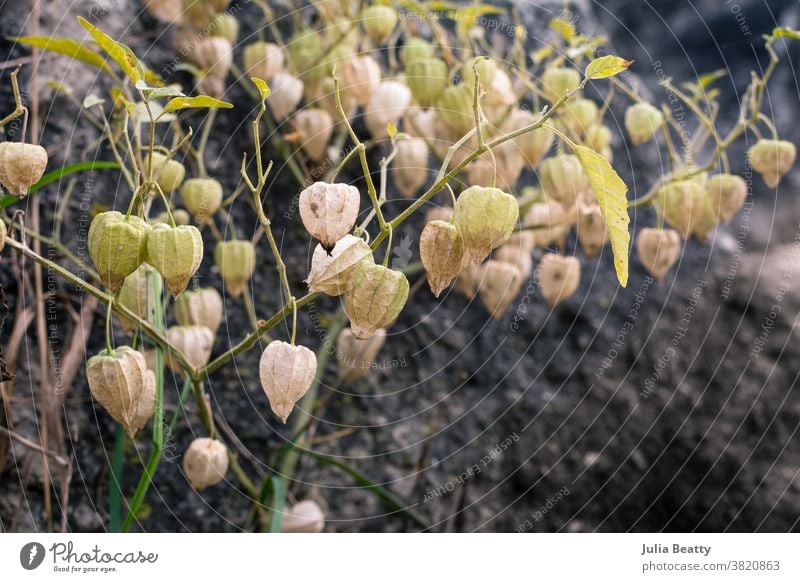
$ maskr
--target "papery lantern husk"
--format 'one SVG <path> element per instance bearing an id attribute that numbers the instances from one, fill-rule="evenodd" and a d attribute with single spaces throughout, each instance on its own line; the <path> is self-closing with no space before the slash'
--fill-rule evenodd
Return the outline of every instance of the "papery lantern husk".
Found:
<path id="1" fill-rule="evenodd" d="M 444 206 L 438 207 L 434 206 L 429 209 L 426 213 L 425 218 L 425 223 L 431 222 L 435 220 L 439 220 L 447 222 L 451 222 L 453 215 L 453 208 L 448 206 Z"/>
<path id="2" fill-rule="evenodd" d="M 554 141 L 554 134 L 548 128 L 542 127 L 520 135 L 512 140 L 517 146 L 525 161 L 530 167 L 537 167 L 552 146 Z M 515 108 L 507 117 L 504 124 L 504 129 L 505 133 L 510 133 L 533 124 L 535 120 L 529 113 Z"/>
<path id="3" fill-rule="evenodd" d="M 282 121 L 288 118 L 297 108 L 303 97 L 304 90 L 304 86 L 302 81 L 287 72 L 280 72 L 274 76 L 270 85 L 272 91 L 267 99 L 268 107 L 277 121 Z"/>
<path id="4" fill-rule="evenodd" d="M 426 58 L 413 61 L 407 65 L 405 73 L 406 82 L 416 102 L 423 107 L 430 107 L 438 95 L 449 84 L 449 73 L 447 64 L 444 60 L 437 58 Z"/>
<path id="5" fill-rule="evenodd" d="M 137 216 L 126 216 L 116 211 L 107 211 L 95 216 L 90 226 L 88 236 L 88 249 L 102 282 L 114 293 L 120 289 L 126 277 L 135 271 L 145 261 L 147 254 L 147 243 L 152 230 L 149 224 Z"/>
<path id="6" fill-rule="evenodd" d="M 569 257 L 553 254 L 545 254 L 542 259 L 539 266 L 539 282 L 542 295 L 551 307 L 570 298 L 578 288 L 580 281 L 580 261 L 574 257 Z"/>
<path id="7" fill-rule="evenodd" d="M 708 205 L 708 201 L 704 183 L 698 179 L 689 179 L 669 183 L 660 187 L 657 196 L 656 202 L 666 221 L 680 233 L 683 238 L 688 238 L 703 219 Z"/>
<path id="8" fill-rule="evenodd" d="M 465 246 L 461 235 L 455 225 L 449 222 L 437 220 L 426 224 L 420 236 L 420 250 L 421 260 L 426 271 L 429 284 L 434 295 L 438 297 L 464 269 L 469 259 L 465 254 Z"/>
<path id="9" fill-rule="evenodd" d="M 351 274 L 355 266 L 362 260 L 373 260 L 372 250 L 362 238 L 351 235 L 346 235 L 337 242 L 329 254 L 321 244 L 317 245 L 312 256 L 312 266 L 306 282 L 311 292 L 322 292 L 331 296 L 338 296 L 345 292 Z"/>
<path id="10" fill-rule="evenodd" d="M 426 40 L 419 37 L 409 37 L 404 40 L 404 43 L 399 52 L 400 60 L 404 66 L 408 66 L 412 62 L 419 59 L 431 58 L 435 55 L 435 50 L 432 44 Z"/>
<path id="11" fill-rule="evenodd" d="M 7 233 L 7 229 L 4 222 L 0 221 L 0 253 L 4 249 L 6 240 Z"/>
<path id="12" fill-rule="evenodd" d="M 164 193 L 167 194 L 179 188 L 183 181 L 185 176 L 185 167 L 179 161 L 169 158 L 165 155 L 155 151 L 152 156 L 148 156 L 145 161 L 145 171 L 147 171 L 148 164 L 152 164 L 152 168 L 153 178 Z"/>
<path id="13" fill-rule="evenodd" d="M 478 287 L 483 273 L 483 264 L 471 264 L 462 271 L 456 279 L 454 289 L 469 300 L 473 300 L 478 291 Z"/>
<path id="14" fill-rule="evenodd" d="M 783 177 L 789 172 L 795 163 L 797 154 L 795 145 L 789 141 L 761 139 L 748 152 L 750 161 L 754 170 L 759 173 L 770 188 L 775 188 Z"/>
<path id="15" fill-rule="evenodd" d="M 285 423 L 294 408 L 296 402 L 302 398 L 309 389 L 315 378 L 317 369 L 317 361 L 314 352 L 303 346 L 298 346 L 277 340 L 271 342 L 262 353 L 259 366 L 259 372 L 261 384 L 270 404 L 272 411 Z"/>
<path id="16" fill-rule="evenodd" d="M 500 319 L 506 310 L 519 294 L 525 277 L 523 273 L 514 265 L 506 262 L 495 260 L 489 260 L 483 266 L 482 277 L 479 284 L 479 295 L 483 304 L 494 319 Z"/>
<path id="17" fill-rule="evenodd" d="M 341 93 L 350 97 L 359 106 L 366 107 L 381 85 L 381 70 L 380 65 L 372 55 L 354 55 L 345 60 L 337 70 L 340 81 Z"/>
<path id="18" fill-rule="evenodd" d="M 206 76 L 219 80 L 224 80 L 227 76 L 231 68 L 233 61 L 233 51 L 232 44 L 227 39 L 220 36 L 208 36 L 199 40 L 192 46 L 191 55 L 191 60 L 205 72 Z"/>
<path id="19" fill-rule="evenodd" d="M 546 97 L 552 104 L 560 99 L 569 91 L 577 89 L 581 82 L 581 75 L 577 70 L 563 67 L 550 67 L 542 74 L 542 83 Z"/>
<path id="20" fill-rule="evenodd" d="M 590 99 L 578 98 L 568 102 L 560 112 L 559 116 L 563 124 L 567 128 L 574 134 L 578 136 L 584 137 L 596 127 L 599 116 L 599 109 L 596 103 Z"/>
<path id="21" fill-rule="evenodd" d="M 215 336 L 223 319 L 223 301 L 221 295 L 213 288 L 203 288 L 192 291 L 186 291 L 177 298 L 174 309 L 176 321 L 182 326 L 202 326 L 208 328 Z"/>
<path id="22" fill-rule="evenodd" d="M 586 256 L 591 258 L 597 256 L 607 241 L 608 239 L 608 232 L 605 220 L 598 205 L 591 205 L 591 206 L 581 209 L 578 220 L 577 233 L 578 238 Z"/>
<path id="23" fill-rule="evenodd" d="M 327 146 L 333 131 L 333 120 L 330 114 L 324 110 L 319 108 L 306 108 L 296 113 L 293 118 L 297 128 L 303 135 L 303 140 L 300 145 L 305 152 L 313 161 L 318 162 L 325 158 Z"/>
<path id="24" fill-rule="evenodd" d="M 218 242 L 214 252 L 215 263 L 230 295 L 236 298 L 240 297 L 244 289 L 245 284 L 250 280 L 255 268 L 255 249 L 251 241 L 237 240 Z"/>
<path id="25" fill-rule="evenodd" d="M 475 121 L 473 105 L 474 97 L 472 90 L 464 84 L 446 87 L 437 96 L 434 103 L 439 120 L 456 136 L 461 137 L 470 131 L 475 126 Z"/>
<path id="26" fill-rule="evenodd" d="M 638 256 L 643 265 L 647 270 L 657 281 L 661 282 L 666 274 L 679 259 L 681 251 L 681 237 L 677 231 L 670 229 L 644 228 L 638 234 L 636 244 Z"/>
<path id="27" fill-rule="evenodd" d="M 572 209 L 566 210 L 560 203 L 554 201 L 536 202 L 526 212 L 524 223 L 527 225 L 543 227 L 531 230 L 535 247 L 545 247 L 553 243 L 562 243 L 569 227 L 574 221 L 576 214 Z"/>
<path id="28" fill-rule="evenodd" d="M 707 184 L 709 203 L 711 208 L 720 223 L 727 224 L 741 210 L 746 200 L 748 193 L 748 189 L 747 184 L 744 179 L 739 176 L 728 174 L 718 174 L 710 177 Z"/>
<path id="29" fill-rule="evenodd" d="M 193 178 L 184 182 L 180 189 L 181 198 L 185 207 L 195 218 L 198 223 L 202 224 L 209 220 L 219 209 L 221 205 L 223 197 L 223 192 L 222 185 L 216 179 L 208 178 Z"/>
<path id="30" fill-rule="evenodd" d="M 234 47 L 238 41 L 240 28 L 239 21 L 234 15 L 226 13 L 216 15 L 210 24 L 211 32 L 212 36 L 219 36 L 226 39 Z"/>
<path id="31" fill-rule="evenodd" d="M 184 454 L 182 468 L 195 491 L 200 491 L 223 480 L 228 470 L 229 464 L 227 449 L 223 443 L 215 439 L 203 437 L 192 441 Z"/>
<path id="32" fill-rule="evenodd" d="M 111 352 L 104 351 L 89 359 L 87 363 L 87 378 L 92 395 L 105 410 L 118 422 L 122 425 L 131 438 L 143 424 L 141 414 L 146 411 L 146 406 L 140 410 L 140 399 L 146 394 L 155 389 L 155 376 L 147 367 L 143 354 L 127 346 L 123 346 Z"/>
<path id="33" fill-rule="evenodd" d="M 402 196 L 406 198 L 413 197 L 427 181 L 429 169 L 428 165 L 429 151 L 427 143 L 421 138 L 398 139 L 396 146 L 397 152 L 392 167 L 392 173 L 395 185 Z"/>
<path id="34" fill-rule="evenodd" d="M 325 523 L 325 514 L 318 504 L 312 500 L 303 500 L 289 508 L 284 515 L 281 530 L 282 533 L 319 533 L 323 531 Z"/>
<path id="35" fill-rule="evenodd" d="M 507 241 L 516 227 L 519 217 L 518 203 L 514 197 L 497 188 L 472 186 L 461 193 L 456 202 L 454 213 L 454 221 L 464 241 L 465 252 L 473 263 L 479 263 L 488 256 L 491 251 Z"/>
<path id="36" fill-rule="evenodd" d="M 200 325 L 193 325 L 189 326 L 180 325 L 168 327 L 166 334 L 170 344 L 180 352 L 188 364 L 197 370 L 205 367 L 210 359 L 213 347 L 215 334 L 207 327 Z M 184 372 L 174 360 L 170 357 L 165 360 L 176 372 Z"/>
<path id="37" fill-rule="evenodd" d="M 585 173 L 577 156 L 569 154 L 562 154 L 545 159 L 541 164 L 539 174 L 542 188 L 549 199 L 560 203 L 566 207 L 571 207 L 576 204 L 590 187 L 589 180 Z"/>
<path id="38" fill-rule="evenodd" d="M 403 125 L 405 131 L 409 136 L 429 139 L 434 137 L 437 120 L 436 110 L 432 108 L 428 109 L 424 109 L 417 107 L 409 107 L 405 113 Z"/>
<path id="39" fill-rule="evenodd" d="M 38 145 L 16 142 L 1 142 L 0 147 L 0 184 L 12 195 L 21 198 L 28 194 L 28 189 L 42 177 L 48 162 L 48 156 L 46 150 Z"/>
<path id="40" fill-rule="evenodd" d="M 144 0 L 144 7 L 153 17 L 163 22 L 179 23 L 182 19 L 184 5 L 183 0 Z"/>
<path id="41" fill-rule="evenodd" d="M 366 339 L 375 333 L 379 328 L 386 328 L 393 323 L 403 309 L 409 295 L 409 283 L 404 274 L 369 261 L 361 261 L 354 269 L 349 279 L 344 298 L 345 311 L 350 320 L 353 334 L 357 339 Z"/>
<path id="42" fill-rule="evenodd" d="M 342 386 L 346 386 L 367 375 L 376 358 L 377 354 L 386 342 L 386 329 L 378 329 L 371 337 L 362 340 L 355 337 L 349 328 L 345 328 L 338 334 L 336 346 L 338 371 Z"/>
<path id="43" fill-rule="evenodd" d="M 149 265 L 143 264 L 127 277 L 119 291 L 115 301 L 128 309 L 137 315 L 140 319 L 147 320 L 151 304 L 149 303 L 148 298 L 151 293 L 151 280 L 149 276 L 153 277 L 158 276 Z M 118 320 L 123 329 L 129 333 L 135 329 L 138 324 L 122 315 L 118 315 Z"/>
<path id="44" fill-rule="evenodd" d="M 531 275 L 533 268 L 533 263 L 532 250 L 523 239 L 518 239 L 514 241 L 510 240 L 496 250 L 493 257 L 494 261 L 507 263 L 516 267 L 524 279 Z"/>
<path id="45" fill-rule="evenodd" d="M 375 138 L 385 138 L 388 134 L 387 126 L 391 123 L 397 126 L 411 103 L 411 91 L 407 86 L 397 81 L 386 80 L 381 82 L 365 108 L 364 115 L 364 122 L 370 135 Z"/>
<path id="46" fill-rule="evenodd" d="M 319 240 L 325 249 L 331 250 L 337 242 L 352 230 L 358 215 L 360 204 L 360 194 L 357 188 L 347 184 L 334 184 L 322 182 L 316 182 L 302 191 L 299 198 L 299 209 L 302 221 L 304 226 L 311 236 Z"/>
<path id="47" fill-rule="evenodd" d="M 398 13 L 390 6 L 377 4 L 369 7 L 362 13 L 362 25 L 369 36 L 376 42 L 381 43 L 386 40 L 393 30 L 397 23 L 398 19 Z"/>
<path id="48" fill-rule="evenodd" d="M 168 225 L 161 224 L 154 226 L 147 240 L 147 262 L 154 267 L 163 276 L 168 288 L 174 297 L 178 296 L 187 286 L 191 278 L 196 272 L 203 258 L 203 241 L 199 230 L 195 227 L 187 225 L 174 227 Z"/>
<path id="49" fill-rule="evenodd" d="M 242 56 L 245 71 L 249 77 L 256 77 L 269 82 L 279 73 L 282 72 L 284 65 L 284 53 L 278 45 L 261 41 L 257 41 L 246 46 L 243 50 Z"/>
<path id="50" fill-rule="evenodd" d="M 664 126 L 665 120 L 663 113 L 654 106 L 648 103 L 643 102 L 632 105 L 626 110 L 625 117 L 625 126 L 633 144 L 642 144 L 652 139 L 661 129 Z"/>

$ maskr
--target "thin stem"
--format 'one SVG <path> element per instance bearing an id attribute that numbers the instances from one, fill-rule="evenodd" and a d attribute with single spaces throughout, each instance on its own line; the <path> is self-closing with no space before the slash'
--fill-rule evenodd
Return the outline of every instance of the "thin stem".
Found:
<path id="1" fill-rule="evenodd" d="M 296 298 L 291 296 L 291 303 L 293 318 L 291 339 L 291 343 L 294 347 L 296 341 L 297 321 L 297 313 Z"/>
<path id="2" fill-rule="evenodd" d="M 111 297 L 110 301 L 107 306 L 107 311 L 106 315 L 105 328 L 106 353 L 109 355 L 113 354 L 114 351 L 112 346 L 111 337 L 111 316 L 113 304 L 116 298 L 116 294 Z"/>
<path id="3" fill-rule="evenodd" d="M 20 71 L 20 67 L 18 67 L 10 74 L 15 104 L 15 109 L 7 116 L 0 121 L 0 128 L 1 128 L 8 124 L 27 112 L 27 108 L 22 103 L 21 94 L 18 83 L 17 77 Z"/>
<path id="4" fill-rule="evenodd" d="M 393 234 L 393 229 L 389 226 L 387 246 L 383 262 L 383 266 L 386 267 L 388 266 L 389 260 L 391 253 L 392 238 Z"/>

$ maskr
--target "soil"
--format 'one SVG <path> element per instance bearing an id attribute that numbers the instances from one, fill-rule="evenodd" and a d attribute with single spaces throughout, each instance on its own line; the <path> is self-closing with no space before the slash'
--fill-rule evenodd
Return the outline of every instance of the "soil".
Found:
<path id="1" fill-rule="evenodd" d="M 337 387 L 335 357 L 328 364 L 320 394 L 335 392 L 318 420 L 317 437 L 350 430 L 314 449 L 346 463 L 394 493 L 425 518 L 431 531 L 797 531 L 800 520 L 800 451 L 798 447 L 800 344 L 792 340 L 800 308 L 796 272 L 800 267 L 800 205 L 794 196 L 800 173 L 793 172 L 774 193 L 755 175 L 747 208 L 730 224 L 717 229 L 710 244 L 687 241 L 680 263 L 658 284 L 633 260 L 627 289 L 616 284 L 610 248 L 591 261 L 568 239 L 567 252 L 580 255 L 584 266 L 580 288 L 573 298 L 551 311 L 530 283 L 503 319 L 492 321 L 478 300 L 470 301 L 451 291 L 438 300 L 412 276 L 413 295 L 381 350 L 379 368 L 348 388 Z M 613 52 L 636 60 L 634 71 L 642 92 L 663 100 L 658 74 L 684 80 L 723 67 L 731 73 L 721 79 L 723 119 L 734 122 L 739 107 L 732 93 L 747 84 L 750 69 L 763 63 L 760 36 L 777 25 L 797 26 L 800 11 L 793 1 L 740 0 L 738 14 L 719 1 L 636 3 L 608 0 L 576 7 L 577 24 L 613 38 Z M 180 467 L 180 455 L 194 436 L 205 436 L 192 404 L 180 419 L 135 528 L 142 531 L 238 531 L 246 527 L 252 503 L 233 478 L 198 494 L 189 487 Z M 93 402 L 82 374 L 67 390 L 62 412 L 67 456 L 74 458 L 68 500 L 57 494 L 56 521 L 64 507 L 70 531 L 101 531 L 108 527 L 108 478 L 115 426 Z M 236 433 L 243 449 L 242 464 L 253 479 L 270 472 L 269 455 L 289 434 L 269 411 L 257 378 L 258 348 L 213 375 L 207 386 L 216 416 Z M 335 467 L 304 456 L 290 486 L 293 498 L 316 497 L 328 508 L 327 531 L 415 531 L 421 529 Z M 40 454 L 14 442 L 0 480 L 0 527 L 4 532 L 45 530 Z M 276 162 L 268 203 L 297 295 L 301 295 L 312 248 L 292 207 L 298 189 L 287 169 Z M 136 21 L 139 4 L 128 0 L 97 16 L 98 25 L 113 36 L 127 38 L 156 72 L 171 61 L 169 41 L 146 15 Z M 219 116 L 209 149 L 209 170 L 232 192 L 242 151 L 249 150 L 250 106 L 241 106 Z M 39 374 L 33 327 L 19 349 L 11 408 L 16 432 L 36 441 Z M 52 162 L 75 159 L 95 136 L 70 105 L 45 95 L 46 143 Z M 126 188 L 105 172 L 78 179 L 61 235 L 76 255 L 89 259 L 80 244 L 82 203 L 110 206 Z M 775 119 L 784 139 L 800 142 L 796 116 L 799 92 L 792 68 L 800 55 L 795 44 L 770 87 L 767 114 Z M 655 148 L 626 149 L 615 142 L 615 166 L 631 188 L 630 197 L 642 194 L 662 166 Z M 274 265 L 262 240 L 252 289 L 260 318 L 273 312 L 281 296 Z M 547 22 L 564 4 L 560 1 L 517 4 L 533 50 L 539 46 Z M 226 296 L 226 317 L 214 350 L 220 354 L 250 327 L 240 301 Z M 316 348 L 322 335 L 318 316 L 336 312 L 337 301 L 326 297 L 301 313 L 298 332 L 305 344 Z M 6 343 L 19 302 L 32 299 L 20 292 L 8 250 L 0 263 L 0 280 L 7 295 L 10 315 L 1 332 Z M 395 267 L 417 259 L 421 214 L 396 231 Z M 73 2 L 47 16 L 42 30 L 75 35 L 74 14 L 86 14 L 90 3 Z M 43 66 L 43 74 L 71 84 L 82 97 L 95 77 L 74 64 L 66 74 L 61 59 Z M 151 446 L 143 440 L 127 449 L 122 491 L 131 494 Z M 251 208 L 241 200 L 222 231 L 249 238 L 259 226 Z M 4 8 L 0 37 L 18 34 L 30 13 L 19 5 Z M 48 236 L 65 184 L 38 193 Z M 70 313 L 58 303 L 55 346 L 70 338 Z M 87 358 L 103 347 L 103 317 L 97 316 L 88 341 Z M 208 259 L 201 268 L 200 283 L 222 289 L 217 271 Z M 654 223 L 650 209 L 631 214 L 634 231 Z M 733 172 L 745 172 L 745 145 L 731 152 Z M 242 39 L 251 33 L 253 5 L 241 8 Z M 235 84 L 224 98 L 241 105 L 251 101 Z M 180 381 L 169 378 L 166 399 L 173 408 Z M 5 42 L 0 53 L 12 60 L 26 51 Z M 609 121 L 621 124 L 625 101 L 620 96 Z M 8 103 L 8 68 L 0 73 L 3 103 Z M 393 215 L 409 202 L 394 198 L 386 211 Z M 289 330 L 281 325 L 271 335 L 283 338 Z M 345 177 L 359 187 L 364 180 L 353 174 Z M 75 292 L 59 280 L 58 291 Z"/>

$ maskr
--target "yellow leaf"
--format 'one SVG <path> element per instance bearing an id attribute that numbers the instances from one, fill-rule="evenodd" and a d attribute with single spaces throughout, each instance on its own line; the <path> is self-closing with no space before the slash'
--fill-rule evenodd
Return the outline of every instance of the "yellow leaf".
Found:
<path id="1" fill-rule="evenodd" d="M 564 40 L 568 42 L 572 41 L 576 34 L 575 26 L 570 22 L 562 18 L 552 18 L 549 23 L 550 28 L 561 36 Z"/>
<path id="2" fill-rule="evenodd" d="M 207 96 L 200 96 L 191 97 L 176 97 L 167 102 L 161 114 L 162 115 L 174 111 L 191 108 L 233 108 L 232 104 Z"/>
<path id="3" fill-rule="evenodd" d="M 103 70 L 110 71 L 104 57 L 88 48 L 85 47 L 73 39 L 67 38 L 36 36 L 28 36 L 26 37 L 13 37 L 9 39 L 26 45 L 61 54 Z"/>
<path id="4" fill-rule="evenodd" d="M 390 138 L 393 139 L 397 136 L 397 129 L 396 125 L 392 122 L 387 123 L 387 133 Z"/>
<path id="5" fill-rule="evenodd" d="M 614 56 L 605 56 L 593 60 L 587 66 L 585 72 L 586 79 L 600 79 L 614 76 L 628 69 L 633 62 Z"/>
<path id="6" fill-rule="evenodd" d="M 80 23 L 92 36 L 98 44 L 120 67 L 125 74 L 135 83 L 144 80 L 145 74 L 140 62 L 131 49 L 125 45 L 117 42 L 83 18 L 79 16 L 78 19 Z"/>
<path id="7" fill-rule="evenodd" d="M 262 101 L 264 101 L 268 98 L 271 93 L 271 90 L 268 85 L 267 82 L 260 78 L 256 77 L 251 77 L 252 82 L 255 84 L 259 92 Z"/>
<path id="8" fill-rule="evenodd" d="M 606 159 L 591 149 L 574 143 L 574 149 L 596 195 L 609 232 L 617 276 L 620 283 L 624 288 L 627 284 L 628 276 L 628 260 L 630 241 L 630 235 L 628 230 L 629 220 L 626 195 L 628 188 Z"/>

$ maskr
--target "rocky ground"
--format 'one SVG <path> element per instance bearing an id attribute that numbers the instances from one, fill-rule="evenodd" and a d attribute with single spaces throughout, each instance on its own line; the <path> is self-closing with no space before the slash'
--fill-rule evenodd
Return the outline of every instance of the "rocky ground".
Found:
<path id="1" fill-rule="evenodd" d="M 796 531 L 800 520 L 800 450 L 796 434 L 800 421 L 800 399 L 795 388 L 800 367 L 800 348 L 792 336 L 800 309 L 796 272 L 800 267 L 800 208 L 794 195 L 800 174 L 794 173 L 773 193 L 755 176 L 747 209 L 733 223 L 717 231 L 711 246 L 689 241 L 679 265 L 661 284 L 652 281 L 634 259 L 627 289 L 617 285 L 608 248 L 598 260 L 586 261 L 580 290 L 571 300 L 551 311 L 534 291 L 499 321 L 491 321 L 482 306 L 453 293 L 436 301 L 423 285 L 414 294 L 381 353 L 382 367 L 346 390 L 335 386 L 335 362 L 331 362 L 321 393 L 338 390 L 321 416 L 317 436 L 352 427 L 352 433 L 319 446 L 390 489 L 425 517 L 434 531 L 756 531 Z M 742 0 L 736 9 L 716 1 L 638 3 L 611 0 L 577 6 L 578 26 L 608 33 L 617 53 L 632 59 L 643 90 L 663 99 L 656 68 L 679 80 L 723 67 L 731 72 L 719 85 L 729 94 L 744 87 L 760 53 L 760 35 L 777 24 L 796 26 L 800 12 L 791 1 Z M 197 495 L 180 472 L 180 453 L 201 427 L 191 406 L 156 476 L 139 528 L 146 531 L 238 531 L 247 520 L 250 504 L 233 479 Z M 108 469 L 113 440 L 112 422 L 92 402 L 83 377 L 69 387 L 63 409 L 68 455 L 75 455 L 66 513 L 68 527 L 75 531 L 99 531 L 107 526 Z M 257 349 L 213 376 L 209 388 L 217 416 L 231 426 L 254 459 L 242 463 L 253 476 L 264 470 L 269 450 L 285 435 L 268 412 L 256 375 Z M 306 457 L 301 461 L 292 492 L 300 498 L 313 494 L 328 505 L 330 531 L 408 531 L 417 529 L 337 469 Z M 0 482 L 0 528 L 26 532 L 44 528 L 40 457 L 18 443 L 11 448 Z M 248 106 L 223 115 L 210 147 L 211 170 L 233 189 L 240 152 L 247 148 Z M 19 350 L 12 406 L 16 430 L 36 439 L 35 397 L 39 381 L 35 338 L 32 332 Z M 277 230 L 283 233 L 291 281 L 303 280 L 310 248 L 294 217 L 282 216 L 297 189 L 284 169 L 271 192 Z M 769 91 L 768 110 L 787 139 L 800 143 L 796 117 L 799 93 L 793 69 L 800 53 L 793 49 Z M 59 102 L 47 103 L 47 146 L 68 159 L 89 143 L 93 135 L 75 124 L 75 110 Z M 618 142 L 615 165 L 637 195 L 646 189 L 660 165 L 651 152 L 626 152 Z M 171 59 L 167 38 L 154 39 L 151 20 L 142 20 L 128 31 L 156 71 Z M 261 316 L 278 301 L 271 259 L 259 265 L 253 287 Z M 139 3 L 120 0 L 98 15 L 98 23 L 114 36 L 127 28 Z M 561 0 L 517 6 L 531 33 L 530 42 L 562 5 Z M 249 326 L 239 303 L 227 297 L 228 316 L 215 349 L 220 352 Z M 42 27 L 75 33 L 71 18 L 103 3 L 67 2 Z M 6 253 L 0 271 L 12 316 L 2 328 L 5 342 L 20 297 Z M 309 345 L 320 341 L 313 314 L 335 310 L 336 302 L 326 298 L 300 318 Z M 95 202 L 110 204 L 118 185 L 101 175 L 83 192 Z M 123 490 L 132 491 L 148 446 L 129 450 Z M 12 6 L 0 21 L 2 36 L 17 34 L 29 10 Z M 418 216 L 394 235 L 415 253 L 422 219 Z M 243 204 L 233 216 L 239 236 L 250 236 L 257 224 Z M 65 241 L 78 241 L 80 210 L 76 201 L 62 233 Z M 41 193 L 45 223 L 51 219 L 60 193 L 53 187 Z M 96 318 L 89 343 L 90 354 L 102 347 L 102 318 Z M 208 262 L 202 268 L 203 283 L 219 285 L 219 277 Z M 67 77 L 77 89 L 94 79 L 76 70 Z M 723 102 L 727 120 L 735 119 L 737 101 L 730 94 Z M 735 172 L 746 171 L 742 146 L 731 157 Z M 652 224 L 652 212 L 633 215 L 635 229 Z M 25 52 L 6 43 L 2 53 L 16 59 Z M 249 102 L 235 87 L 227 97 L 237 103 Z M 50 63 L 49 75 L 61 74 L 64 64 Z M 169 401 L 174 403 L 177 384 L 169 384 Z M 0 79 L 5 92 L 8 69 Z"/>

